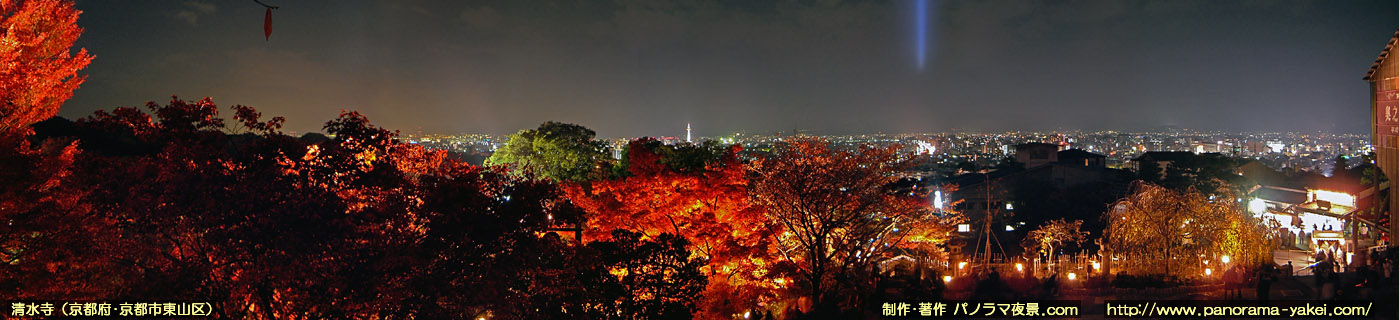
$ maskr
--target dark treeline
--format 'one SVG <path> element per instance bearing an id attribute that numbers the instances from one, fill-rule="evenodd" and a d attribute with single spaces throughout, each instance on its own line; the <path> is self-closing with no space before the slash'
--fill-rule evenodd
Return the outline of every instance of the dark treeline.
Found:
<path id="1" fill-rule="evenodd" d="M 394 132 L 371 125 L 365 116 L 350 111 L 325 124 L 329 139 L 300 139 L 280 133 L 281 118 L 263 121 L 252 107 L 234 106 L 233 126 L 225 124 L 213 102 L 172 100 L 168 105 L 148 104 L 146 112 L 133 108 L 120 108 L 71 122 L 53 120 L 37 124 L 38 134 L 11 143 L 2 163 L 7 178 L 1 236 L 0 299 L 196 299 L 214 302 L 221 318 L 473 318 L 491 315 L 524 318 L 651 318 L 689 315 L 704 281 L 682 238 L 667 236 L 645 238 L 620 230 L 611 239 L 578 246 L 548 230 L 552 222 L 578 219 L 579 211 L 568 203 L 552 181 L 511 175 L 499 168 L 479 167 L 448 159 L 443 153 L 396 141 Z M 612 276 L 615 268 L 631 269 L 628 277 Z"/>

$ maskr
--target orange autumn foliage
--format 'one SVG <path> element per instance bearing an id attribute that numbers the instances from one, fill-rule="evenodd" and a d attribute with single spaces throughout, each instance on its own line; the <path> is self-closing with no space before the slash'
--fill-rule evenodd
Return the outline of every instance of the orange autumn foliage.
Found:
<path id="1" fill-rule="evenodd" d="M 74 9 L 72 1 L 48 0 L 0 0 L 0 133 L 9 133 L 15 131 L 27 131 L 29 125 L 54 116 L 62 103 L 72 96 L 74 90 L 86 79 L 76 73 L 91 62 L 92 56 L 80 49 L 77 54 L 70 54 L 70 49 L 83 30 L 77 26 L 76 21 L 80 12 Z"/>
<path id="2" fill-rule="evenodd" d="M 681 235 L 690 240 L 692 254 L 706 263 L 702 270 L 710 279 L 700 304 L 701 317 L 726 317 L 759 305 L 776 302 L 785 288 L 788 267 L 780 265 L 779 253 L 770 244 L 781 227 L 767 219 L 763 211 L 748 201 L 747 165 L 738 161 L 739 146 L 730 147 L 723 155 L 721 160 L 693 172 L 679 172 L 662 165 L 662 156 L 645 147 L 646 139 L 631 142 L 628 153 L 630 178 L 595 181 L 589 185 L 573 184 L 564 187 L 568 197 L 588 214 L 584 241 L 607 240 L 608 230 L 625 229 L 654 237 L 662 233 Z"/>

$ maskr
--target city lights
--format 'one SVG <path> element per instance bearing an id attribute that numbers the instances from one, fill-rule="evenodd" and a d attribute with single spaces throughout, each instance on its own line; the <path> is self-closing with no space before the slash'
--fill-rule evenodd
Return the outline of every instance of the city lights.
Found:
<path id="1" fill-rule="evenodd" d="M 1096 0 L 1043 4 L 997 1 L 880 1 L 853 3 L 647 3 L 584 1 L 562 5 L 439 1 L 170 1 L 132 6 L 73 0 L 0 1 L 0 184 L 0 282 L 14 299 L 8 318 L 106 317 L 105 310 L 140 318 L 180 310 L 178 297 L 198 297 L 209 312 L 239 318 L 571 319 L 708 319 L 1058 317 L 1107 318 L 1204 314 L 1211 318 L 1300 316 L 1385 318 L 1394 312 L 1396 237 L 1399 201 L 1399 24 L 1393 2 L 1307 2 L 1305 20 L 1296 11 L 1236 1 L 1171 2 L 1167 7 Z M 294 15 L 277 41 L 268 37 L 273 4 Z M 171 93 L 170 100 L 122 108 Z M 251 36 L 262 19 L 265 44 Z"/>

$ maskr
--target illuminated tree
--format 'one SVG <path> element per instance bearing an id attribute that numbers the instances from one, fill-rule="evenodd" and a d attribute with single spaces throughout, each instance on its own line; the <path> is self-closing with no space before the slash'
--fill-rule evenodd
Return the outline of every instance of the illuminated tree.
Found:
<path id="1" fill-rule="evenodd" d="M 86 78 L 76 73 L 90 63 L 92 58 L 84 49 L 75 54 L 69 53 L 72 46 L 83 30 L 76 25 L 79 13 L 70 1 L 52 0 L 0 0 L 0 134 L 13 134 L 17 131 L 27 131 L 29 125 L 49 118 L 56 114 L 60 106 Z"/>
<path id="2" fill-rule="evenodd" d="M 623 229 L 653 237 L 663 233 L 681 235 L 689 240 L 691 250 L 704 265 L 702 269 L 710 281 L 700 305 L 705 318 L 722 317 L 738 313 L 763 303 L 774 303 L 786 280 L 774 265 L 779 262 L 778 253 L 768 242 L 779 227 L 776 223 L 768 220 L 759 207 L 748 203 L 747 166 L 737 160 L 739 148 L 735 146 L 714 156 L 696 149 L 713 150 L 702 146 L 664 146 L 649 138 L 630 142 L 625 159 L 629 173 L 625 178 L 594 181 L 586 185 L 572 184 L 565 186 L 570 199 L 588 212 L 586 240 L 607 240 L 610 235 L 604 230 Z"/>
<path id="3" fill-rule="evenodd" d="M 1217 263 L 1219 257 L 1229 255 L 1235 263 L 1248 265 L 1271 260 L 1271 236 L 1265 228 L 1247 214 L 1235 199 L 1228 197 L 1217 197 L 1213 200 L 1194 189 L 1180 192 L 1145 183 L 1136 183 L 1133 188 L 1133 194 L 1112 206 L 1104 216 L 1108 224 L 1104 244 L 1111 253 L 1120 258 L 1113 267 L 1129 274 L 1156 274 L 1187 278 L 1201 277 L 1205 268 L 1220 269 L 1205 262 Z"/>
<path id="4" fill-rule="evenodd" d="M 1023 247 L 1027 249 L 1035 249 L 1039 254 L 1051 257 L 1055 256 L 1055 248 L 1066 243 L 1082 243 L 1089 234 L 1085 231 L 1079 231 L 1084 221 L 1080 220 L 1069 222 L 1063 219 L 1048 221 L 1038 228 L 1028 233 L 1022 242 Z"/>
<path id="5" fill-rule="evenodd" d="M 81 203 L 88 208 L 86 215 L 114 221 L 94 235 L 116 235 L 94 249 L 107 255 L 81 260 L 59 257 L 44 262 L 67 265 L 96 277 L 88 283 L 107 284 L 114 289 L 85 297 L 97 299 L 207 299 L 216 304 L 221 316 L 252 319 L 345 317 L 370 303 L 357 290 L 382 279 L 378 272 L 368 272 L 351 257 L 363 257 L 394 244 L 402 244 L 402 235 L 386 232 L 384 226 L 404 224 L 404 215 L 385 214 L 404 211 L 392 197 L 369 199 L 362 203 L 350 186 L 321 184 L 304 178 L 300 171 L 316 160 L 311 148 L 289 137 L 269 132 L 253 140 L 235 141 L 223 133 L 224 125 L 211 99 L 189 102 L 175 98 L 167 105 L 148 104 L 152 117 L 134 108 L 120 108 L 78 121 L 76 132 L 85 152 L 73 172 L 74 189 L 87 190 Z M 235 117 L 247 123 L 261 123 L 250 112 Z M 338 171 L 348 175 L 364 175 L 349 168 Z"/>
<path id="6" fill-rule="evenodd" d="M 776 237 L 784 259 L 793 263 L 799 276 L 798 282 L 818 311 L 861 305 L 856 293 L 869 288 L 868 277 L 872 264 L 897 247 L 906 245 L 911 235 L 946 235 L 953 220 L 937 216 L 918 198 L 892 192 L 889 186 L 906 163 L 900 159 L 897 146 L 881 147 L 861 146 L 854 150 L 835 150 L 825 140 L 802 138 L 779 144 L 771 157 L 758 159 L 753 165 L 752 200 L 766 209 L 770 218 L 785 227 L 784 233 Z"/>
<path id="7" fill-rule="evenodd" d="M 76 25 L 78 12 L 70 1 L 38 0 L 0 0 L 0 299 L 89 297 L 111 290 L 111 286 L 100 282 L 100 272 L 110 267 L 101 265 L 103 260 L 88 264 L 72 263 L 85 259 L 97 259 L 110 252 L 104 250 L 115 235 L 104 233 L 114 221 L 88 214 L 88 208 L 81 201 L 85 190 L 70 183 L 73 164 L 81 155 L 73 141 L 57 139 L 34 144 L 29 141 L 30 125 L 52 117 L 85 78 L 77 74 L 92 58 L 83 50 L 71 55 L 71 47 L 83 30 Z"/>
<path id="8" fill-rule="evenodd" d="M 510 136 L 506 144 L 492 154 L 486 161 L 486 165 L 506 165 L 516 168 L 518 173 L 529 172 L 557 181 L 581 181 L 593 179 L 600 171 L 600 164 L 609 161 L 606 147 L 602 142 L 594 140 L 595 132 L 579 125 L 549 121 L 535 129 L 523 130 Z"/>

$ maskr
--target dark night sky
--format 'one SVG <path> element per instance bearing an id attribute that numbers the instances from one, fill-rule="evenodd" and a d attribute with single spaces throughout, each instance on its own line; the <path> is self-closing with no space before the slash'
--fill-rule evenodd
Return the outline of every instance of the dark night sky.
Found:
<path id="1" fill-rule="evenodd" d="M 268 115 L 288 116 L 288 130 L 315 131 L 341 109 L 361 110 L 377 124 L 406 132 L 509 133 L 553 120 L 583 124 L 605 137 L 683 136 L 685 123 L 692 122 L 697 136 L 717 136 L 739 131 L 762 133 L 799 128 L 819 133 L 924 132 L 952 130 L 1151 129 L 1166 125 L 1209 130 L 1367 132 L 1368 86 L 1360 79 L 1399 24 L 1399 1 L 932 1 L 928 5 L 926 66 L 917 65 L 914 1 L 837 2 L 679 1 L 624 0 L 612 1 L 264 1 L 283 8 L 275 11 L 272 40 L 262 40 L 263 8 L 252 1 L 78 1 L 84 33 L 78 44 L 98 57 L 85 71 L 90 77 L 60 114 L 73 119 L 98 110 L 167 100 L 172 93 L 191 100 L 208 95 L 221 105 L 248 104 Z"/>

